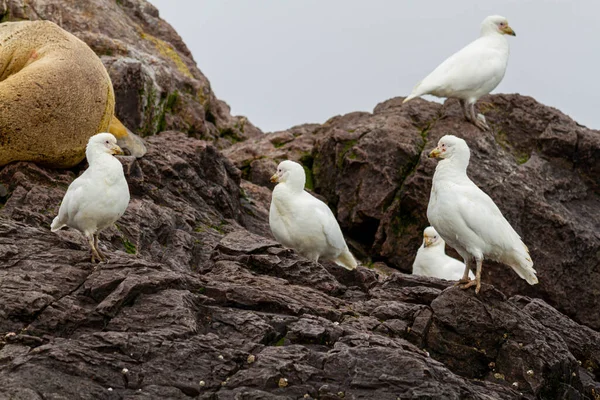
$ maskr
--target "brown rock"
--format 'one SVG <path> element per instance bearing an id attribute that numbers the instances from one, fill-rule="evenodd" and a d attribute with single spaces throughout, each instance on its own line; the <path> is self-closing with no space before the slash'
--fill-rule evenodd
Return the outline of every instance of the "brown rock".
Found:
<path id="1" fill-rule="evenodd" d="M 580 126 L 559 111 L 542 105 L 530 98 L 516 95 L 487 96 L 480 105 L 493 129 L 493 133 L 483 133 L 463 120 L 458 103 L 450 99 L 444 106 L 419 100 L 402 105 L 401 98 L 389 100 L 377 106 L 373 113 L 354 113 L 332 118 L 320 127 L 313 127 L 276 149 L 270 142 L 288 140 L 288 133 L 269 134 L 252 142 L 238 144 L 226 150 L 227 154 L 252 182 L 265 185 L 266 173 L 279 159 L 299 159 L 299 152 L 292 147 L 293 143 L 304 143 L 302 154 L 311 154 L 311 173 L 316 193 L 325 197 L 359 256 L 372 261 L 381 261 L 402 271 L 409 272 L 424 229 L 427 225 L 426 212 L 436 162 L 426 157 L 442 135 L 454 134 L 465 139 L 471 148 L 471 161 L 468 173 L 472 180 L 490 195 L 530 249 L 540 281 L 539 285 L 529 286 L 506 267 L 486 261 L 483 279 L 509 294 L 522 293 L 543 298 L 577 320 L 600 330 L 600 316 L 594 311 L 598 308 L 600 235 L 599 218 L 589 218 L 600 213 L 598 154 L 600 146 L 600 133 Z M 452 249 L 447 249 L 452 256 L 459 257 Z"/>
<path id="2" fill-rule="evenodd" d="M 244 117 L 232 117 L 228 106 L 216 98 L 207 79 L 196 66 L 191 54 L 179 36 L 172 27 L 160 18 L 157 9 L 145 0 L 97 0 L 65 2 L 61 0 L 7 0 L 5 9 L 1 13 L 3 20 L 47 20 L 52 21 L 86 42 L 101 58 L 113 82 L 116 101 L 115 114 L 124 125 L 138 135 L 147 136 L 163 131 L 176 129 L 193 136 L 213 141 L 220 147 L 226 147 L 233 143 L 261 134 L 260 130 L 255 127 Z"/>
<path id="3" fill-rule="evenodd" d="M 240 172 L 210 144 L 170 131 L 148 139 L 148 153 L 144 158 L 122 157 L 133 199 L 117 228 L 102 232 L 101 244 L 111 256 L 111 264 L 90 265 L 86 242 L 77 232 L 51 233 L 48 226 L 67 187 L 81 170 L 49 170 L 31 163 L 14 163 L 0 169 L 0 180 L 10 191 L 0 212 L 0 384 L 4 397 L 76 398 L 83 393 L 95 398 L 144 396 L 148 398 L 228 397 L 273 398 L 364 398 L 393 399 L 406 397 L 497 399 L 591 396 L 600 387 L 598 333 L 573 321 L 539 299 L 517 296 L 509 299 L 485 283 L 480 296 L 451 287 L 447 281 L 394 273 L 386 277 L 362 266 L 351 272 L 331 263 L 313 264 L 263 234 L 267 218 L 263 205 L 268 190 L 240 180 Z"/>

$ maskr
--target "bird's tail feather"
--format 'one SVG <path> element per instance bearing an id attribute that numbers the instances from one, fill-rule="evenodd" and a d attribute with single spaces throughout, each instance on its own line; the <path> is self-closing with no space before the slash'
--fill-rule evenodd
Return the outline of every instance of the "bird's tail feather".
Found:
<path id="1" fill-rule="evenodd" d="M 525 280 L 531 285 L 537 284 L 538 280 L 535 269 L 533 267 L 533 261 L 532 261 L 527 248 L 523 243 L 522 248 L 518 248 L 513 250 L 512 258 L 511 262 L 508 263 L 512 268 L 521 278 Z"/>
<path id="2" fill-rule="evenodd" d="M 403 100 L 402 104 L 403 102 L 403 104 L 411 100 L 416 97 L 419 97 L 417 96 L 412 94 L 408 96 Z"/>
<path id="3" fill-rule="evenodd" d="M 420 97 L 423 93 L 422 93 L 418 90 L 422 82 L 423 81 L 421 81 L 417 83 L 413 89 L 410 95 L 406 97 L 403 101 L 403 104 L 413 99 L 414 98 Z"/>
<path id="4" fill-rule="evenodd" d="M 357 267 L 357 263 L 355 259 L 348 249 L 346 249 L 339 257 L 334 260 L 335 263 L 349 270 L 353 270 Z"/>
<path id="5" fill-rule="evenodd" d="M 58 215 L 57 217 L 54 218 L 52 223 L 51 226 L 51 231 L 54 232 L 60 229 L 65 226 L 65 224 L 60 222 L 59 219 Z"/>

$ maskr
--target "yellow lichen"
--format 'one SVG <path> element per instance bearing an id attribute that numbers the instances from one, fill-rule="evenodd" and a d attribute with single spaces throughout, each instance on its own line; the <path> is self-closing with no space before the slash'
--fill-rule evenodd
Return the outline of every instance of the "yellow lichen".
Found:
<path id="1" fill-rule="evenodd" d="M 142 39 L 148 40 L 154 44 L 156 48 L 159 52 L 161 56 L 168 58 L 173 61 L 178 70 L 184 75 L 190 78 L 194 78 L 187 66 L 183 61 L 175 49 L 169 44 L 162 40 L 142 31 L 143 30 L 139 29 L 139 33 Z"/>

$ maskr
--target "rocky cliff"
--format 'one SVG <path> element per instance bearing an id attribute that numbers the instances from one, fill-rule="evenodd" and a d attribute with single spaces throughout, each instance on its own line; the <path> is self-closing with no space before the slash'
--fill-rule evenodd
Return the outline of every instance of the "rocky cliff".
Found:
<path id="1" fill-rule="evenodd" d="M 122 158 L 133 200 L 118 224 L 101 235 L 101 244 L 112 262 L 92 266 L 84 238 L 72 229 L 53 234 L 48 228 L 67 186 L 86 166 L 57 171 L 26 163 L 13 163 L 0 170 L 0 399 L 188 399 L 395 399 L 424 398 L 471 399 L 600 399 L 600 321 L 598 311 L 600 243 L 599 132 L 580 126 L 558 111 L 516 94 L 489 96 L 481 106 L 494 131 L 485 135 L 462 120 L 458 105 L 449 100 L 444 106 L 419 100 L 401 106 L 401 98 L 383 102 L 371 113 L 354 113 L 264 136 L 246 120 L 231 116 L 226 106 L 216 98 L 179 37 L 145 1 L 10 1 L 0 4 L 4 18 L 50 18 L 86 41 L 103 59 L 114 82 L 119 118 L 147 138 L 148 154 L 141 159 Z M 541 282 L 530 288 L 505 267 L 485 262 L 481 295 L 451 287 L 451 282 L 408 275 L 426 221 L 425 212 L 435 163 L 424 156 L 445 133 L 454 133 L 466 139 L 472 149 L 471 178 L 490 194 L 530 248 Z M 309 188 L 331 204 L 353 249 L 365 265 L 351 272 L 329 263 L 315 265 L 276 244 L 268 231 L 270 192 L 268 179 L 278 161 L 288 158 L 301 161 L 309 174 Z"/>

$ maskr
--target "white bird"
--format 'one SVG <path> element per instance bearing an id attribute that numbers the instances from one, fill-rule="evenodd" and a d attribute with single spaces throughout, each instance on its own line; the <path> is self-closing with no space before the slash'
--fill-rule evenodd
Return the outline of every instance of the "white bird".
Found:
<path id="1" fill-rule="evenodd" d="M 434 277 L 449 280 L 458 280 L 462 277 L 465 267 L 464 263 L 446 255 L 445 250 L 445 242 L 433 227 L 429 226 L 423 231 L 423 242 L 421 246 L 418 250 L 413 265 L 413 275 L 417 275 L 430 277 Z M 468 276 L 474 277 L 470 271 Z"/>
<path id="2" fill-rule="evenodd" d="M 466 173 L 470 157 L 470 150 L 464 140 L 452 135 L 446 135 L 440 139 L 436 148 L 430 152 L 429 156 L 441 159 L 436 168 L 433 178 L 431 193 L 427 211 L 428 220 L 445 241 L 463 257 L 466 267 L 462 278 L 459 283 L 465 283 L 464 289 L 476 285 L 476 293 L 480 292 L 481 270 L 484 257 L 508 265 L 523 279 L 532 285 L 539 283 L 527 248 L 519 236 L 504 217 L 492 199 L 470 180 Z M 472 264 L 476 266 L 476 281 L 470 281 L 467 274 Z"/>
<path id="3" fill-rule="evenodd" d="M 304 190 L 306 178 L 304 169 L 300 164 L 287 160 L 279 164 L 276 172 L 271 178 L 271 182 L 278 182 L 273 191 L 269 218 L 270 228 L 275 238 L 285 246 L 295 250 L 305 257 L 317 263 L 320 258 L 329 259 L 349 270 L 356 269 L 357 263 L 347 246 L 337 220 L 328 206 Z"/>
<path id="4" fill-rule="evenodd" d="M 98 249 L 98 236 L 99 232 L 115 223 L 124 214 L 130 199 L 129 187 L 125 178 L 122 165 L 113 155 L 124 153 L 117 144 L 116 138 L 111 133 L 99 133 L 89 139 L 86 149 L 86 156 L 89 166 L 87 170 L 70 184 L 60 206 L 59 212 L 51 224 L 51 230 L 54 232 L 66 226 L 76 229 L 84 234 L 90 246 L 92 253 L 92 262 L 99 261 L 107 261 L 106 256 Z"/>
<path id="5" fill-rule="evenodd" d="M 415 86 L 412 92 L 403 102 L 428 94 L 440 97 L 459 98 L 465 118 L 482 130 L 490 130 L 482 114 L 479 119 L 475 114 L 474 104 L 480 98 L 494 90 L 504 77 L 507 66 L 509 54 L 509 46 L 508 41 L 504 35 L 516 36 L 505 17 L 498 16 L 489 16 L 482 21 L 480 37 L 445 60 L 431 73 Z"/>

